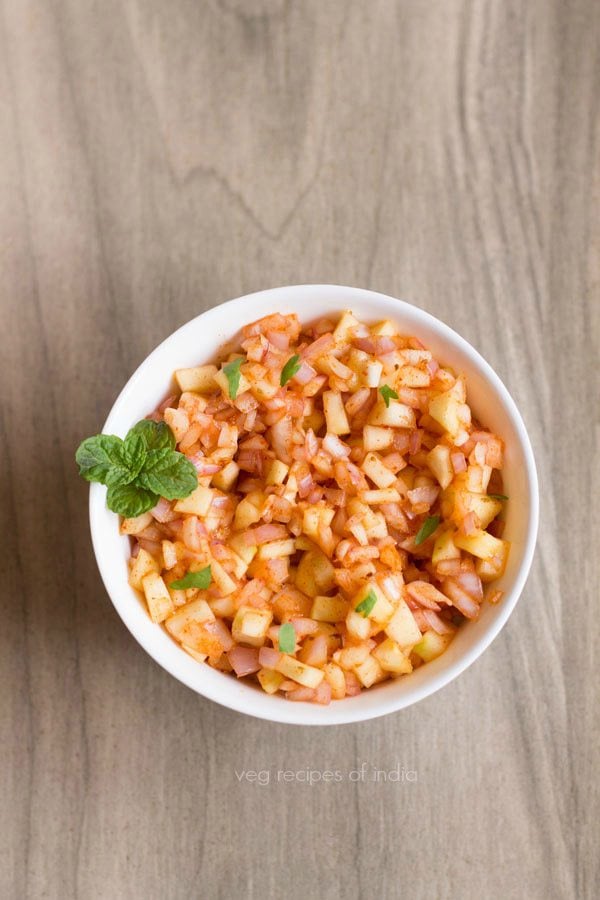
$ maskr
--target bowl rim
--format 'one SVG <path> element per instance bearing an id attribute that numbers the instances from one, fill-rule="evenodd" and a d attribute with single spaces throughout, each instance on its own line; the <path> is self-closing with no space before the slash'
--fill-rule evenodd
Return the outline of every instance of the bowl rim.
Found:
<path id="1" fill-rule="evenodd" d="M 440 340 L 446 340 L 468 356 L 499 395 L 516 431 L 524 457 L 529 495 L 529 516 L 521 562 L 508 595 L 503 598 L 500 611 L 473 645 L 443 672 L 436 674 L 406 694 L 382 697 L 380 703 L 366 709 L 345 711 L 343 701 L 328 707 L 334 714 L 325 720 L 310 712 L 314 704 L 294 704 L 284 700 L 276 706 L 248 708 L 246 696 L 221 697 L 218 690 L 203 689 L 163 659 L 161 653 L 138 633 L 126 610 L 113 594 L 110 555 L 106 553 L 100 537 L 100 519 L 105 510 L 105 496 L 102 485 L 90 483 L 89 506 L 89 522 L 95 558 L 106 591 L 117 613 L 131 634 L 153 660 L 175 678 L 200 695 L 225 707 L 263 720 L 285 724 L 308 725 L 338 725 L 370 720 L 408 707 L 440 690 L 469 668 L 487 649 L 503 628 L 519 600 L 529 574 L 536 546 L 539 522 L 539 489 L 537 471 L 532 446 L 524 421 L 514 400 L 499 376 L 475 347 L 442 320 L 412 303 L 369 289 L 336 284 L 316 283 L 310 284 L 284 285 L 250 293 L 215 305 L 184 323 L 160 342 L 139 364 L 115 399 L 101 431 L 108 434 L 120 408 L 136 390 L 139 383 L 166 343 L 173 341 L 199 319 L 222 318 L 227 309 L 245 304 L 247 309 L 251 308 L 251 301 L 275 296 L 283 291 L 294 294 L 327 290 L 344 292 L 344 303 L 352 304 L 351 294 L 363 301 L 389 302 L 415 320 L 441 333 Z"/>

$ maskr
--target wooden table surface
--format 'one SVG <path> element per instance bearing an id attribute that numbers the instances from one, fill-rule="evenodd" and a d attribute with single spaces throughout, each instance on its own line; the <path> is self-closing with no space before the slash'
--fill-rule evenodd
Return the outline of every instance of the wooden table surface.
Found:
<path id="1" fill-rule="evenodd" d="M 599 789 L 598 619 L 599 461 L 598 361 L 600 346 L 600 4 L 592 0 L 106 0 L 1 0 L 0 5 L 0 223 L 2 628 L 1 635 L 0 896 L 4 898 L 140 898 L 401 898 L 466 900 L 598 897 Z M 308 281 L 356 284 L 410 299 L 459 330 L 495 366 L 522 410 L 536 450 L 543 499 L 540 538 L 532 575 L 510 623 L 482 659 L 450 686 L 417 706 L 380 720 L 332 729 L 304 729 L 255 721 L 204 700 L 160 670 L 125 630 L 100 583 L 88 535 L 86 486 L 76 475 L 73 450 L 82 437 L 98 431 L 121 385 L 152 348 L 180 324 L 214 304 L 263 287 Z M 339 783 L 276 783 L 277 770 L 341 770 Z M 362 765 L 406 772 L 399 783 L 349 780 Z M 269 773 L 267 785 L 241 774 L 251 770 Z"/>

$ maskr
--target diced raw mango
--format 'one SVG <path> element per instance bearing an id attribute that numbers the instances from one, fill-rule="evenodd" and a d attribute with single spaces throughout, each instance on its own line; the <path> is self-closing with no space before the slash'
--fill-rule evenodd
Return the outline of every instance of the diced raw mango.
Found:
<path id="1" fill-rule="evenodd" d="M 273 615 L 271 611 L 266 609 L 259 609 L 247 606 L 240 606 L 233 621 L 232 630 L 232 635 L 235 641 L 257 647 L 263 646 Z"/>
<path id="2" fill-rule="evenodd" d="M 361 663 L 354 667 L 354 671 L 362 685 L 367 689 L 377 682 L 385 679 L 386 674 L 378 660 L 374 656 L 370 655 Z"/>
<path id="3" fill-rule="evenodd" d="M 324 677 L 324 671 L 301 662 L 293 657 L 282 653 L 281 658 L 276 666 L 276 670 L 282 675 L 306 687 L 315 688 L 320 684 Z"/>
<path id="4" fill-rule="evenodd" d="M 345 697 L 346 689 L 346 683 L 343 670 L 335 663 L 331 662 L 324 667 L 324 675 L 325 679 L 330 685 L 332 693 L 332 699 L 342 699 Z"/>
<path id="5" fill-rule="evenodd" d="M 173 603 L 165 582 L 159 574 L 155 572 L 151 572 L 142 578 L 142 584 L 151 618 L 154 622 L 159 623 L 163 621 L 173 612 Z"/>
<path id="6" fill-rule="evenodd" d="M 372 654 L 378 661 L 383 670 L 390 672 L 396 675 L 403 674 L 409 674 L 412 670 L 412 665 L 408 657 L 394 640 L 388 637 L 373 650 Z"/>
<path id="7" fill-rule="evenodd" d="M 212 477 L 212 484 L 221 491 L 230 491 L 233 487 L 239 474 L 239 467 L 235 461 L 231 459 L 221 470 Z"/>
<path id="8" fill-rule="evenodd" d="M 438 634 L 432 630 L 428 630 L 423 635 L 419 643 L 413 647 L 413 652 L 422 658 L 424 662 L 429 662 L 442 654 L 447 648 L 454 636 L 454 632 L 450 634 Z"/>
<path id="9" fill-rule="evenodd" d="M 363 446 L 366 451 L 378 451 L 388 448 L 392 445 L 394 433 L 391 428 L 373 425 L 365 425 L 363 429 Z"/>
<path id="10" fill-rule="evenodd" d="M 213 498 L 213 492 L 205 486 L 199 485 L 189 496 L 176 502 L 174 508 L 176 512 L 181 513 L 196 515 L 203 517 L 207 515 Z"/>
<path id="11" fill-rule="evenodd" d="M 381 458 L 376 453 L 368 452 L 361 466 L 364 473 L 381 489 L 388 488 L 395 483 L 396 477 L 388 467 L 382 462 Z"/>
<path id="12" fill-rule="evenodd" d="M 284 679 L 283 675 L 275 670 L 262 668 L 257 674 L 257 677 L 261 686 L 266 693 L 271 694 L 276 693 Z"/>
<path id="13" fill-rule="evenodd" d="M 390 426 L 404 428 L 413 428 L 416 424 L 415 411 L 397 400 L 391 399 L 387 407 L 382 397 L 379 397 L 368 418 L 369 425 L 384 426 Z"/>
<path id="14" fill-rule="evenodd" d="M 160 569 L 158 563 L 154 557 L 144 549 L 140 547 L 137 557 L 134 558 L 131 566 L 128 579 L 131 586 L 140 591 L 144 590 L 143 589 L 142 579 L 151 572 L 159 573 Z"/>
<path id="15" fill-rule="evenodd" d="M 327 431 L 337 435 L 341 435 L 350 433 L 350 428 L 343 402 L 341 393 L 338 391 L 323 391 L 323 400 L 324 412 L 327 425 Z"/>
<path id="16" fill-rule="evenodd" d="M 318 621 L 325 622 L 335 623 L 344 619 L 349 609 L 349 604 L 340 594 L 332 597 L 317 595 L 314 598 L 310 613 L 310 617 Z"/>
<path id="17" fill-rule="evenodd" d="M 198 367 L 180 369 L 175 371 L 175 377 L 181 391 L 192 391 L 198 393 L 209 393 L 215 390 L 217 386 L 215 379 L 217 368 L 215 365 L 203 365 Z"/>
<path id="18" fill-rule="evenodd" d="M 477 530 L 474 534 L 466 535 L 456 533 L 454 539 L 456 546 L 464 550 L 481 559 L 489 560 L 496 556 L 501 559 L 505 559 L 508 554 L 509 543 L 498 538 L 482 530 Z"/>
<path id="19" fill-rule="evenodd" d="M 411 649 L 421 638 L 421 633 L 419 628 L 410 609 L 404 600 L 400 600 L 392 617 L 385 628 L 386 635 L 391 638 L 404 650 Z"/>
<path id="20" fill-rule="evenodd" d="M 371 600 L 373 593 L 376 599 L 374 604 L 370 610 L 365 613 L 364 609 L 358 610 L 358 613 L 378 624 L 385 624 L 389 622 L 394 612 L 394 607 L 387 598 L 377 583 L 373 581 L 368 581 L 362 586 L 354 596 L 352 602 L 352 607 L 356 610 L 361 604 L 365 604 L 367 607 L 371 605 Z"/>
<path id="21" fill-rule="evenodd" d="M 451 461 L 451 453 L 450 448 L 441 444 L 437 444 L 427 455 L 427 464 L 443 489 L 447 488 L 450 484 L 454 476 L 454 472 Z"/>
<path id="22" fill-rule="evenodd" d="M 460 558 L 460 551 L 454 542 L 453 537 L 454 533 L 454 529 L 444 529 L 435 539 L 432 557 L 432 563 L 435 567 L 440 562 L 444 560 Z"/>
<path id="23" fill-rule="evenodd" d="M 124 518 L 121 523 L 120 530 L 121 534 L 136 535 L 140 533 L 154 521 L 151 512 L 147 512 L 139 516 L 131 518 Z"/>

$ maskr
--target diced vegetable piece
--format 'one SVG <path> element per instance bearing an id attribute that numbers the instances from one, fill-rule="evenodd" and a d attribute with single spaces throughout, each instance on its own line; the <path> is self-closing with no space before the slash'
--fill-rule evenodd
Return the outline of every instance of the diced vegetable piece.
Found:
<path id="1" fill-rule="evenodd" d="M 226 596 L 234 592 L 237 588 L 236 584 L 221 565 L 220 563 L 213 559 L 211 563 L 211 567 L 212 579 L 222 595 Z"/>
<path id="2" fill-rule="evenodd" d="M 310 617 L 318 621 L 335 623 L 344 619 L 349 609 L 349 603 L 340 595 L 332 597 L 316 595 L 314 598 L 310 613 Z"/>
<path id="3" fill-rule="evenodd" d="M 151 572 L 159 573 L 160 568 L 155 558 L 149 553 L 145 549 L 141 548 L 138 553 L 137 557 L 133 560 L 128 579 L 131 586 L 140 591 L 144 590 L 143 589 L 142 579 Z"/>
<path id="4" fill-rule="evenodd" d="M 384 427 L 373 425 L 365 425 L 363 431 L 363 446 L 366 451 L 377 451 L 385 449 L 392 445 L 394 433 L 391 428 Z"/>
<path id="5" fill-rule="evenodd" d="M 233 487 L 239 474 L 240 469 L 236 462 L 232 460 L 219 472 L 212 476 L 212 484 L 221 491 L 230 491 Z"/>
<path id="6" fill-rule="evenodd" d="M 338 343 L 345 343 L 348 339 L 350 331 L 359 325 L 359 322 L 350 310 L 346 310 L 342 315 L 336 327 L 333 332 L 333 336 L 337 344 Z"/>
<path id="7" fill-rule="evenodd" d="M 428 409 L 429 415 L 443 427 L 450 435 L 455 436 L 460 432 L 462 425 L 460 414 L 460 402 L 453 391 L 450 390 L 441 394 L 430 401 Z"/>
<path id="8" fill-rule="evenodd" d="M 332 699 L 344 699 L 346 692 L 346 682 L 343 670 L 335 663 L 331 662 L 324 667 L 324 675 L 325 679 L 330 685 L 332 693 Z"/>
<path id="9" fill-rule="evenodd" d="M 283 484 L 289 471 L 289 466 L 277 459 L 273 459 L 268 465 L 266 473 L 266 485 L 276 485 Z"/>
<path id="10" fill-rule="evenodd" d="M 387 407 L 382 397 L 379 397 L 369 416 L 368 422 L 370 425 L 383 426 L 391 426 L 399 428 L 414 428 L 416 424 L 415 414 L 414 410 L 397 400 L 391 398 Z"/>
<path id="11" fill-rule="evenodd" d="M 198 662 L 204 662 L 207 658 L 207 654 L 198 652 L 194 649 L 184 644 L 182 644 L 183 649 L 193 658 Z"/>
<path id="12" fill-rule="evenodd" d="M 147 512 L 137 517 L 123 519 L 121 523 L 120 530 L 122 534 L 136 535 L 141 532 L 154 521 L 151 512 Z"/>
<path id="13" fill-rule="evenodd" d="M 281 658 L 276 667 L 277 671 L 286 678 L 288 678 L 306 687 L 315 688 L 320 684 L 324 677 L 324 671 L 301 662 L 293 657 L 282 653 Z"/>
<path id="14" fill-rule="evenodd" d="M 164 621 L 173 611 L 173 603 L 165 582 L 159 574 L 155 572 L 151 572 L 143 577 L 142 584 L 148 607 L 152 620 L 157 623 Z"/>
<path id="15" fill-rule="evenodd" d="M 245 606 L 240 606 L 233 621 L 232 630 L 232 635 L 235 641 L 239 643 L 248 644 L 255 647 L 260 647 L 264 644 L 268 630 L 274 614 L 269 610 Z"/>
<path id="16" fill-rule="evenodd" d="M 423 635 L 421 640 L 413 648 L 413 652 L 417 654 L 425 662 L 429 662 L 441 655 L 446 649 L 454 636 L 454 633 L 446 634 L 439 634 L 432 630 L 427 630 Z"/>
<path id="17" fill-rule="evenodd" d="M 382 462 L 381 458 L 376 453 L 368 452 L 361 466 L 364 473 L 381 489 L 388 488 L 396 482 L 396 477 L 390 469 Z"/>
<path id="18" fill-rule="evenodd" d="M 281 684 L 284 680 L 284 676 L 280 673 L 270 669 L 263 668 L 257 673 L 257 677 L 264 691 L 269 694 L 275 694 L 279 689 Z"/>
<path id="19" fill-rule="evenodd" d="M 459 549 L 454 542 L 453 537 L 454 529 L 444 529 L 435 540 L 432 556 L 432 562 L 435 567 L 440 561 L 451 559 L 459 559 L 461 554 Z"/>
<path id="20" fill-rule="evenodd" d="M 258 559 L 271 559 L 291 556 L 295 551 L 295 540 L 292 538 L 286 540 L 272 541 L 261 545 L 258 550 Z"/>
<path id="21" fill-rule="evenodd" d="M 409 674 L 412 670 L 412 665 L 409 658 L 403 651 L 399 645 L 391 638 L 387 638 L 372 651 L 372 654 L 378 661 L 383 670 L 397 675 L 404 674 Z"/>
<path id="22" fill-rule="evenodd" d="M 216 365 L 204 365 L 196 367 L 176 370 L 175 375 L 178 385 L 181 391 L 190 391 L 202 394 L 212 392 L 216 387 L 215 375 L 218 371 Z"/>
<path id="23" fill-rule="evenodd" d="M 201 599 L 190 603 L 183 607 L 166 619 L 165 625 L 170 634 L 181 643 L 201 654 L 205 654 L 211 657 L 219 656 L 223 651 L 223 646 L 217 635 L 206 630 L 206 626 L 215 623 L 215 617 L 207 602 Z"/>
<path id="24" fill-rule="evenodd" d="M 385 679 L 386 675 L 380 663 L 377 659 L 370 655 L 361 663 L 354 667 L 354 671 L 362 685 L 367 688 L 370 687 L 377 682 Z"/>
<path id="25" fill-rule="evenodd" d="M 454 476 L 454 472 L 451 461 L 451 453 L 450 448 L 441 444 L 437 444 L 427 455 L 427 464 L 443 489 L 447 488 L 450 484 Z"/>
<path id="26" fill-rule="evenodd" d="M 337 435 L 342 435 L 350 433 L 350 428 L 343 402 L 341 393 L 338 391 L 325 391 L 323 394 L 323 400 L 324 412 L 327 425 L 327 431 Z"/>
<path id="27" fill-rule="evenodd" d="M 239 502 L 235 512 L 234 523 L 234 527 L 238 530 L 246 529 L 260 520 L 261 516 L 260 510 L 246 497 Z"/>
<path id="28" fill-rule="evenodd" d="M 381 624 L 388 623 L 394 612 L 394 608 L 381 589 L 375 581 L 369 581 L 364 584 L 354 596 L 352 602 L 352 607 L 367 618 L 376 623 Z M 375 597 L 375 604 L 369 602 L 373 594 Z M 360 607 L 366 602 L 367 606 L 366 611 Z"/>
<path id="29" fill-rule="evenodd" d="M 400 495 L 395 488 L 385 488 L 387 489 L 371 490 L 364 491 L 360 493 L 360 499 L 367 504 L 374 504 L 395 503 L 400 500 Z"/>
<path id="30" fill-rule="evenodd" d="M 354 640 L 363 641 L 368 639 L 371 632 L 372 624 L 370 619 L 351 609 L 348 613 L 346 619 L 346 624 L 348 633 Z"/>
<path id="31" fill-rule="evenodd" d="M 478 530 L 473 534 L 468 536 L 456 533 L 454 539 L 456 546 L 464 550 L 481 559 L 490 560 L 496 556 L 501 559 L 506 559 L 508 555 L 508 550 L 509 546 L 508 542 L 501 540 L 482 530 Z"/>
<path id="32" fill-rule="evenodd" d="M 482 582 L 488 583 L 497 579 L 503 575 L 507 562 L 510 544 L 504 540 L 502 550 L 499 549 L 492 559 L 478 559 L 476 563 L 476 572 L 479 576 Z"/>
<path id="33" fill-rule="evenodd" d="M 213 493 L 209 488 L 199 485 L 187 498 L 176 501 L 173 509 L 177 512 L 192 515 L 203 516 L 207 515 L 211 505 L 213 497 Z"/>
<path id="34" fill-rule="evenodd" d="M 407 650 L 413 647 L 421 638 L 421 632 L 410 609 L 404 600 L 400 600 L 396 609 L 391 619 L 385 627 L 385 632 L 387 636 L 391 638 L 399 645 L 402 650 Z"/>
<path id="35" fill-rule="evenodd" d="M 367 641 L 356 645 L 349 645 L 340 650 L 336 651 L 333 656 L 334 660 L 345 670 L 352 670 L 358 665 L 365 661 L 368 657 L 374 641 Z"/>
<path id="36" fill-rule="evenodd" d="M 431 378 L 427 370 L 413 365 L 405 365 L 400 368 L 395 375 L 394 384 L 397 389 L 401 387 L 420 388 L 428 387 L 430 383 Z"/>

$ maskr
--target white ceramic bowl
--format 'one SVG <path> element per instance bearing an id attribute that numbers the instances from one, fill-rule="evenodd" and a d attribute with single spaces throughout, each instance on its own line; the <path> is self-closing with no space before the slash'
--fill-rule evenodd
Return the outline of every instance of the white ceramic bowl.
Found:
<path id="1" fill-rule="evenodd" d="M 92 483 L 90 491 L 90 521 L 94 549 L 104 584 L 120 617 L 141 646 L 168 672 L 198 693 L 231 709 L 276 722 L 317 725 L 348 723 L 380 716 L 409 706 L 445 686 L 478 658 L 505 625 L 522 591 L 532 562 L 538 526 L 538 486 L 534 458 L 524 423 L 508 391 L 493 370 L 470 344 L 439 320 L 412 305 L 381 294 L 362 289 L 328 285 L 299 285 L 272 289 L 242 297 L 209 310 L 178 329 L 147 357 L 123 388 L 108 417 L 102 431 L 124 436 L 128 429 L 156 407 L 169 393 L 173 370 L 211 361 L 223 344 L 233 338 L 241 326 L 274 311 L 285 313 L 296 312 L 303 322 L 351 308 L 359 319 L 372 323 L 387 317 L 397 323 L 401 332 L 418 336 L 441 362 L 467 374 L 468 401 L 482 423 L 503 437 L 506 443 L 505 485 L 508 496 L 505 537 L 513 543 L 506 572 L 497 585 L 506 593 L 500 605 L 483 604 L 479 620 L 463 624 L 448 650 L 440 657 L 406 677 L 380 685 L 357 696 L 323 706 L 290 702 L 278 695 L 272 695 L 195 661 L 170 638 L 163 628 L 151 622 L 143 600 L 128 584 L 126 563 L 129 553 L 129 538 L 120 536 L 118 517 L 105 507 L 105 487 Z"/>

